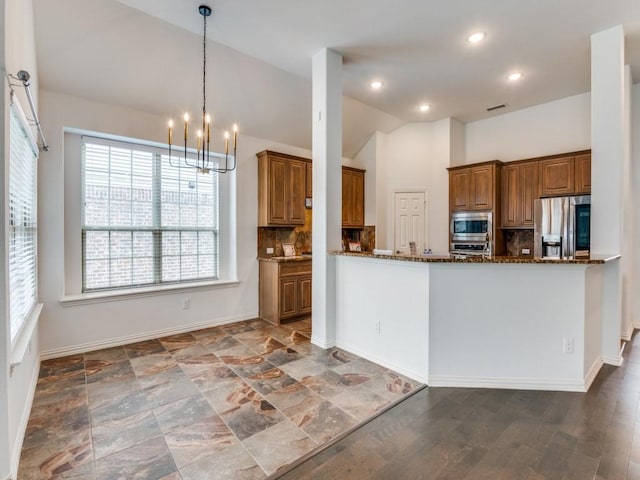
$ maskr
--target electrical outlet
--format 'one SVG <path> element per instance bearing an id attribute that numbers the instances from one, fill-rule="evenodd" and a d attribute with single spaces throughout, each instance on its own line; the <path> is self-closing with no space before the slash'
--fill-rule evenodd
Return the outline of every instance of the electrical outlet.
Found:
<path id="1" fill-rule="evenodd" d="M 564 338 L 563 341 L 563 353 L 567 354 L 571 354 L 574 353 L 574 339 L 572 338 Z"/>
<path id="2" fill-rule="evenodd" d="M 186 298 L 183 301 L 182 309 L 187 310 L 190 308 L 190 298 Z"/>
<path id="3" fill-rule="evenodd" d="M 266 249 L 266 254 L 273 254 L 274 252 L 274 248 L 270 247 L 269 247 L 267 248 Z"/>
<path id="4" fill-rule="evenodd" d="M 375 327 L 376 333 L 380 334 L 381 330 L 381 323 L 379 320 L 375 322 Z"/>
<path id="5" fill-rule="evenodd" d="M 530 253 L 530 249 L 528 248 L 523 248 L 521 252 L 524 255 L 529 255 Z"/>

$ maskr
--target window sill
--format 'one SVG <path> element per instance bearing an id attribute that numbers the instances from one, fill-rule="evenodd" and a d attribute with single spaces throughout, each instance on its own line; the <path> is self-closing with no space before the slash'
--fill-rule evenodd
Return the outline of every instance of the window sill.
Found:
<path id="1" fill-rule="evenodd" d="M 21 331 L 16 338 L 15 342 L 12 346 L 10 361 L 10 371 L 12 376 L 15 368 L 21 364 L 27 351 L 30 346 L 32 336 L 34 331 L 37 326 L 41 312 L 43 307 L 43 303 L 37 303 L 33 308 Z"/>
<path id="2" fill-rule="evenodd" d="M 71 306 L 109 302 L 123 300 L 133 298 L 137 298 L 184 292 L 204 290 L 219 287 L 227 287 L 239 284 L 239 280 L 219 280 L 217 281 L 197 282 L 128 289 L 103 291 L 97 292 L 79 294 L 65 295 L 60 299 L 60 303 L 64 306 Z"/>

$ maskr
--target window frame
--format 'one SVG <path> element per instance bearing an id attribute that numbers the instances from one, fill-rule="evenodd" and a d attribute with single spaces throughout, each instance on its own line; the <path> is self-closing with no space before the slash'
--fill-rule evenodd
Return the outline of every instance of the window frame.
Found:
<path id="1" fill-rule="evenodd" d="M 220 252 L 223 248 L 220 205 L 223 192 L 221 175 L 211 171 L 208 175 L 215 175 L 212 186 L 214 195 L 213 204 L 213 223 L 212 227 L 186 226 L 162 226 L 162 213 L 161 184 L 163 180 L 162 171 L 168 164 L 168 150 L 166 146 L 142 140 L 101 135 L 94 133 L 79 132 L 80 148 L 80 224 L 81 240 L 80 244 L 81 282 L 80 295 L 66 295 L 63 301 L 75 301 L 83 299 L 99 299 L 108 296 L 116 296 L 140 293 L 144 294 L 172 290 L 176 288 L 195 288 L 220 284 L 237 283 L 236 280 L 222 280 L 223 260 Z M 151 226 L 138 227 L 108 226 L 87 226 L 85 220 L 85 147 L 87 143 L 148 152 L 152 154 L 152 212 L 153 221 Z M 153 278 L 151 282 L 116 285 L 94 288 L 86 288 L 85 251 L 86 233 L 92 231 L 123 232 L 131 232 L 132 236 L 137 232 L 150 232 L 153 236 Z M 162 280 L 162 260 L 169 255 L 163 255 L 162 234 L 169 232 L 210 232 L 213 236 L 213 276 L 191 277 L 179 279 Z M 197 153 L 189 148 L 188 157 L 192 158 Z M 216 153 L 210 155 L 223 160 L 223 155 Z M 194 167 L 180 167 L 190 171 L 195 171 Z M 203 254 L 197 249 L 195 256 L 199 257 Z M 132 251 L 131 256 L 132 263 L 136 257 Z M 182 258 L 186 255 L 179 252 L 178 257 Z M 186 180 L 178 178 L 179 183 Z"/>

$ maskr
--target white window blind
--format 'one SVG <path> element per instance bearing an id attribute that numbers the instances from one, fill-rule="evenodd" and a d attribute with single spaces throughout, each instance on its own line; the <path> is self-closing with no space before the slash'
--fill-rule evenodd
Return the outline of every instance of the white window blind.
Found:
<path id="1" fill-rule="evenodd" d="M 219 270 L 218 221 L 218 175 L 214 173 L 203 174 L 190 167 L 178 168 L 171 165 L 165 149 L 83 136 L 83 291 L 87 291 L 217 279 Z"/>
<path id="2" fill-rule="evenodd" d="M 37 279 L 37 233 L 36 188 L 37 149 L 28 133 L 28 127 L 16 104 L 12 104 L 10 110 L 9 183 L 9 246 L 8 265 L 9 287 L 9 307 L 11 342 L 15 339 L 29 316 L 36 303 Z"/>

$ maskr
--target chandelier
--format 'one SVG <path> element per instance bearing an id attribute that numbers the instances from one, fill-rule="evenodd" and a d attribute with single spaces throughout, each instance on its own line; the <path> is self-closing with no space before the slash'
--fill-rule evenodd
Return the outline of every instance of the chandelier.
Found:
<path id="1" fill-rule="evenodd" d="M 184 121 L 184 159 L 178 158 L 177 164 L 173 164 L 172 149 L 174 121 L 170 119 L 168 125 L 168 139 L 169 161 L 171 166 L 179 168 L 194 167 L 201 173 L 208 173 L 212 171 L 218 173 L 225 173 L 235 170 L 237 165 L 236 158 L 238 126 L 233 124 L 233 154 L 229 155 L 230 134 L 226 130 L 224 134 L 225 142 L 224 168 L 216 163 L 221 156 L 210 152 L 211 128 L 211 117 L 206 108 L 206 67 L 207 17 L 211 16 L 212 10 L 208 5 L 199 5 L 198 10 L 203 19 L 203 59 L 202 82 L 202 108 L 201 129 L 196 130 L 196 157 L 190 159 L 187 155 L 189 135 L 189 114 L 185 113 L 183 117 Z"/>

